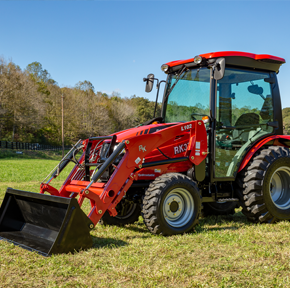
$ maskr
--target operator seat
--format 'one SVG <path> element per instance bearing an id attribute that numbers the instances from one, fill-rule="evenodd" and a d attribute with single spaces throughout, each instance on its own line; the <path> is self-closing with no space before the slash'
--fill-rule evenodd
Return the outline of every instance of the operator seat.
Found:
<path id="1" fill-rule="evenodd" d="M 258 125 L 259 123 L 259 115 L 251 112 L 252 113 L 246 113 L 241 115 L 237 120 L 235 124 L 236 129 L 234 130 L 232 136 L 233 136 L 233 140 L 240 140 L 244 143 L 248 141 L 250 133 L 252 130 L 256 131 L 257 127 L 253 127 L 251 128 L 252 125 Z"/>
<path id="2" fill-rule="evenodd" d="M 235 124 L 235 126 L 239 129 L 237 126 L 248 126 L 255 125 L 259 124 L 259 115 L 251 112 L 252 113 L 246 113 L 241 115 L 237 120 Z M 246 128 L 244 127 L 240 128 L 242 129 Z"/>

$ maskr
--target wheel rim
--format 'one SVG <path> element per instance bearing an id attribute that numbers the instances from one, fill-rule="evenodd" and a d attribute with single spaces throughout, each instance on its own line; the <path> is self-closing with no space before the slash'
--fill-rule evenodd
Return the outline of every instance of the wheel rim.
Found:
<path id="1" fill-rule="evenodd" d="M 290 168 L 288 167 L 279 167 L 273 174 L 270 181 L 270 195 L 274 205 L 280 209 L 284 210 L 289 208 L 290 206 Z"/>
<path id="2" fill-rule="evenodd" d="M 130 217 L 134 212 L 138 204 L 130 202 L 124 202 L 126 203 L 119 202 L 123 205 L 119 205 L 121 206 L 121 209 L 119 209 L 118 213 L 115 217 L 119 219 L 126 219 Z"/>
<path id="3" fill-rule="evenodd" d="M 188 190 L 180 188 L 175 188 L 169 192 L 165 199 L 163 203 L 163 213 L 166 222 L 170 225 L 174 227 L 182 227 L 186 225 L 192 218 L 194 211 L 194 200 L 191 194 Z"/>

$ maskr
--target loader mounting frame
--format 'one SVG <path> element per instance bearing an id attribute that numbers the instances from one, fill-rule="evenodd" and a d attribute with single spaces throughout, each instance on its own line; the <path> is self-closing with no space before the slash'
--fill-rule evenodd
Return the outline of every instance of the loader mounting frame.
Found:
<path id="1" fill-rule="evenodd" d="M 203 122 L 194 120 L 186 123 L 181 123 L 150 134 L 134 136 L 122 141 L 116 145 L 116 136 L 98 137 L 89 138 L 85 144 L 86 148 L 79 161 L 84 166 L 85 174 L 83 180 L 67 180 L 59 191 L 46 183 L 41 183 L 41 193 L 48 192 L 52 195 L 64 197 L 75 197 L 79 196 L 78 203 L 81 208 L 84 199 L 90 199 L 91 209 L 87 217 L 96 225 L 107 210 L 111 216 L 117 216 L 116 206 L 123 198 L 137 176 L 137 172 L 144 168 L 166 164 L 187 161 L 195 165 L 199 165 L 205 158 L 207 154 L 207 143 L 206 130 Z M 187 148 L 186 157 L 181 157 L 150 162 L 146 163 L 142 163 L 147 154 L 157 147 L 161 146 L 169 140 L 185 133 L 190 133 L 190 140 Z M 104 140 L 111 140 L 107 159 L 102 163 L 99 162 L 97 157 L 93 163 L 89 163 L 90 151 Z M 114 161 L 125 149 L 125 153 L 107 182 L 99 182 L 103 174 L 110 168 Z M 91 176 L 88 167 L 96 166 L 93 176 Z M 75 173 L 76 166 L 71 174 Z M 72 178 L 69 175 L 68 179 Z"/>

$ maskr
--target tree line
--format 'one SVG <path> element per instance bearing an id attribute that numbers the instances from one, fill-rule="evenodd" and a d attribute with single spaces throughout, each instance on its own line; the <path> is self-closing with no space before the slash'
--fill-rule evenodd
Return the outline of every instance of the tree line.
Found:
<path id="1" fill-rule="evenodd" d="M 69 145 L 80 139 L 85 139 L 91 136 L 106 135 L 138 125 L 153 117 L 155 102 L 135 95 L 128 97 L 123 97 L 118 93 L 114 92 L 110 95 L 95 90 L 94 86 L 88 81 L 80 81 L 73 87 L 60 87 L 45 68 L 38 62 L 31 63 L 23 70 L 13 62 L 0 58 L 0 140 L 5 141 L 35 143 L 54 145 L 61 145 L 61 120 L 62 110 L 61 101 L 64 96 L 64 127 L 65 145 Z M 284 134 L 290 134 L 290 108 L 283 108 Z M 159 103 L 156 115 L 160 115 L 161 106 Z"/>
<path id="2" fill-rule="evenodd" d="M 60 87 L 56 81 L 51 76 L 47 70 L 42 67 L 41 63 L 35 62 L 30 64 L 23 70 L 13 62 L 0 58 L 0 140 L 16 142 L 30 142 L 54 145 L 61 145 L 61 121 L 62 109 L 61 102 L 63 96 L 64 102 L 64 126 L 65 146 L 75 142 L 79 139 L 85 139 L 91 136 L 95 136 L 106 135 L 138 125 L 153 117 L 155 102 L 149 100 L 145 98 L 134 95 L 130 97 L 121 97 L 120 93 L 113 92 L 111 96 L 96 90 L 90 81 L 80 81 L 73 87 Z M 161 106 L 158 105 L 156 115 L 160 115 Z"/>

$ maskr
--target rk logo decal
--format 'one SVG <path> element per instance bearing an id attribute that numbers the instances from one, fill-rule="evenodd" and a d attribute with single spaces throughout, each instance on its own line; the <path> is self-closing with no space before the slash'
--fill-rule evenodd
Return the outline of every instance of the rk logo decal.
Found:
<path id="1" fill-rule="evenodd" d="M 146 152 L 146 146 L 143 147 L 142 145 L 139 145 L 139 151 Z"/>

